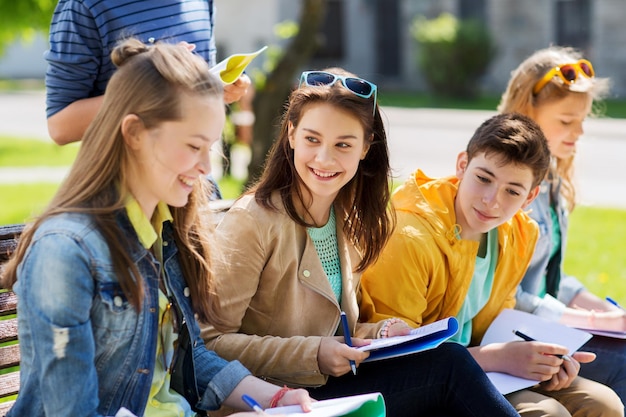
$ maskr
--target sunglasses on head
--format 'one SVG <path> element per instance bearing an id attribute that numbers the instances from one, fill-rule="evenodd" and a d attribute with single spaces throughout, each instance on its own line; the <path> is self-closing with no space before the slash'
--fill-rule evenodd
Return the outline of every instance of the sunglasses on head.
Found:
<path id="1" fill-rule="evenodd" d="M 543 78 L 536 83 L 533 89 L 533 94 L 539 93 L 543 87 L 555 77 L 557 76 L 566 84 L 570 86 L 576 82 L 579 74 L 588 78 L 593 78 L 595 74 L 593 67 L 590 61 L 582 59 L 577 62 L 561 65 L 553 68 L 545 74 Z"/>
<path id="2" fill-rule="evenodd" d="M 367 99 L 373 96 L 374 98 L 374 114 L 376 109 L 377 93 L 377 86 L 369 81 L 357 77 L 347 76 L 343 76 L 324 71 L 307 71 L 302 73 L 299 86 L 305 85 L 308 86 L 332 86 L 337 80 L 341 80 L 344 87 L 359 97 Z"/>

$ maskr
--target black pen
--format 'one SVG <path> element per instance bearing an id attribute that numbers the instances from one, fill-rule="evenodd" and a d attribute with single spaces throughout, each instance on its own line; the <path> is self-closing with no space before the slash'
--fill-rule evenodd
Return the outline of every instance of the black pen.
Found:
<path id="1" fill-rule="evenodd" d="M 513 333 L 517 336 L 521 338 L 526 341 L 535 341 L 535 339 L 523 333 L 518 330 L 513 330 Z M 554 356 L 567 361 L 571 361 L 567 355 L 555 354 Z"/>

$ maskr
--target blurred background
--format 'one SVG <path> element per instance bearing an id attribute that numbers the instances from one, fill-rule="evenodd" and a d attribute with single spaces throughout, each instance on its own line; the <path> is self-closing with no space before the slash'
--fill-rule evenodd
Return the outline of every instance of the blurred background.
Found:
<path id="1" fill-rule="evenodd" d="M 565 269 L 580 277 L 593 292 L 626 301 L 626 260 L 623 256 L 626 227 L 626 183 L 623 168 L 626 148 L 626 2 L 620 0 L 215 0 L 218 61 L 232 54 L 252 52 L 267 44 L 268 50 L 254 60 L 247 71 L 255 87 L 244 101 L 228 107 L 229 118 L 221 150 L 215 152 L 214 171 L 226 198 L 236 198 L 260 172 L 285 101 L 301 71 L 339 65 L 377 84 L 382 114 L 388 128 L 390 150 L 397 186 L 418 166 L 433 176 L 451 174 L 456 156 L 476 127 L 494 112 L 512 70 L 534 51 L 554 44 L 577 47 L 593 63 L 597 76 L 611 78 L 611 94 L 604 104 L 604 116 L 586 122 L 586 132 L 580 144 L 577 164 L 582 202 L 572 214 Z M 43 55 L 47 47 L 48 28 L 57 0 L 0 0 L 0 224 L 21 223 L 32 218 L 45 206 L 63 178 L 80 145 L 56 146 L 47 135 L 43 81 L 46 65 Z"/>

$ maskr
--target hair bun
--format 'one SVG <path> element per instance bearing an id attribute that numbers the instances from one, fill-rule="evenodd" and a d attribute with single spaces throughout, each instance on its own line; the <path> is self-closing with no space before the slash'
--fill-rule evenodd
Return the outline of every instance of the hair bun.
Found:
<path id="1" fill-rule="evenodd" d="M 135 56 L 148 51 L 149 47 L 137 39 L 133 38 L 132 39 L 128 39 L 121 42 L 114 48 L 111 54 L 111 59 L 114 64 L 118 67 L 124 65 L 127 61 Z"/>

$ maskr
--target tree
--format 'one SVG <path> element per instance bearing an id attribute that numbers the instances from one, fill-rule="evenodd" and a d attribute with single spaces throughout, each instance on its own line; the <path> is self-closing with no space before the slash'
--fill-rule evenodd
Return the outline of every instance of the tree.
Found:
<path id="1" fill-rule="evenodd" d="M 19 39 L 31 40 L 37 32 L 47 33 L 53 13 L 55 7 L 58 2 L 55 0 L 0 0 L 0 57 L 6 48 L 16 40 Z"/>
<path id="2" fill-rule="evenodd" d="M 286 47 L 285 53 L 279 59 L 275 67 L 268 75 L 263 88 L 257 91 L 253 104 L 255 119 L 252 148 L 252 159 L 250 167 L 249 183 L 260 177 L 265 159 L 276 135 L 276 123 L 282 112 L 284 104 L 291 90 L 296 73 L 313 55 L 318 46 L 317 34 L 324 17 L 326 8 L 326 0 L 302 0 L 302 5 L 299 17 L 299 30 Z"/>

